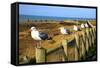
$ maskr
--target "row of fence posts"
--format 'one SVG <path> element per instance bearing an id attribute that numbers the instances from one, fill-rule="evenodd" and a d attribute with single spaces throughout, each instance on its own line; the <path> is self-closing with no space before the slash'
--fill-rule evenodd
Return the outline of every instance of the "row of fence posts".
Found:
<path id="1" fill-rule="evenodd" d="M 94 44 L 96 40 L 96 28 L 87 28 L 83 30 L 82 29 L 81 35 L 75 34 L 74 35 L 74 39 L 73 39 L 70 41 L 66 40 L 62 40 L 62 43 L 61 44 L 63 48 L 63 50 L 65 54 L 65 56 L 64 56 L 62 61 L 77 61 L 83 59 L 87 58 L 86 57 L 87 52 L 88 54 L 89 48 L 93 47 Z M 47 50 L 43 48 L 36 48 L 36 52 L 35 50 L 36 54 L 35 52 L 36 63 L 46 63 L 47 61 Z"/>

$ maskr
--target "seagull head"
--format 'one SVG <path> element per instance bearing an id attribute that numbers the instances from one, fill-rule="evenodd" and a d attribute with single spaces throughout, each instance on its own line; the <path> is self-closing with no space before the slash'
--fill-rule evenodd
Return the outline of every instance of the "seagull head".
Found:
<path id="1" fill-rule="evenodd" d="M 34 31 L 36 30 L 36 27 L 30 27 L 32 28 L 29 30 Z"/>

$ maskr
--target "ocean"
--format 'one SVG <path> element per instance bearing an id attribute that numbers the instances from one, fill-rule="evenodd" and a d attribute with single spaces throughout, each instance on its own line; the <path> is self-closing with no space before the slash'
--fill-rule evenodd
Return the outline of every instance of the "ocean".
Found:
<path id="1" fill-rule="evenodd" d="M 19 22 L 24 22 L 28 20 L 54 20 L 58 21 L 71 20 L 96 20 L 93 18 L 75 18 L 63 17 L 57 17 L 45 16 L 37 16 L 33 15 L 35 16 L 29 15 L 19 15 Z"/>

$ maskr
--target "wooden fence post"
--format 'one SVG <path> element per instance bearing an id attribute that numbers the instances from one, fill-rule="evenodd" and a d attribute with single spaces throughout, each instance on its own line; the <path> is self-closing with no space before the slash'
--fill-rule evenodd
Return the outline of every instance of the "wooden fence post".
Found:
<path id="1" fill-rule="evenodd" d="M 92 30 L 93 29 L 89 28 L 89 46 L 92 47 Z"/>
<path id="2" fill-rule="evenodd" d="M 75 34 L 75 37 L 77 48 L 78 53 L 77 51 L 78 59 L 79 61 L 80 59 L 80 52 L 81 54 L 80 49 L 80 36 L 77 34 Z M 76 50 L 75 49 L 75 51 L 76 51 Z"/>
<path id="3" fill-rule="evenodd" d="M 94 35 L 96 41 L 96 27 L 94 27 Z"/>
<path id="4" fill-rule="evenodd" d="M 94 44 L 94 40 L 95 42 L 94 37 L 94 30 L 95 29 L 91 28 L 91 32 L 92 42 L 92 47 Z"/>
<path id="5" fill-rule="evenodd" d="M 93 40 L 95 43 L 95 32 L 94 27 L 92 28 L 93 34 Z"/>
<path id="6" fill-rule="evenodd" d="M 75 36 L 76 42 L 78 49 L 80 47 L 79 38 L 80 38 L 76 33 Z"/>
<path id="7" fill-rule="evenodd" d="M 96 41 L 96 27 L 94 27 L 94 35 Z"/>
<path id="8" fill-rule="evenodd" d="M 68 60 L 66 54 L 65 56 L 65 52 L 62 58 L 62 61 L 67 61 Z"/>
<path id="9" fill-rule="evenodd" d="M 78 55 L 78 51 L 76 43 L 75 38 L 73 40 L 69 41 L 66 40 L 62 41 L 62 45 L 64 49 L 64 51 L 69 62 L 70 61 L 78 61 L 79 59 Z"/>
<path id="10" fill-rule="evenodd" d="M 77 46 L 75 46 L 75 61 L 78 61 L 79 59 L 79 51 Z"/>
<path id="11" fill-rule="evenodd" d="M 46 50 L 45 49 L 41 47 L 42 48 L 36 48 L 35 54 L 36 58 L 36 63 L 45 63 L 46 61 Z"/>
<path id="12" fill-rule="evenodd" d="M 81 37 L 82 42 L 81 43 L 83 51 L 83 57 L 85 60 L 86 56 L 86 34 L 85 36 L 86 32 L 84 31 L 82 31 L 82 39 Z"/>
<path id="13" fill-rule="evenodd" d="M 62 47 L 63 45 L 64 52 L 67 58 L 67 40 L 63 40 L 62 43 Z"/>
<path id="14" fill-rule="evenodd" d="M 86 49 L 85 45 L 82 34 L 80 37 L 80 58 L 85 58 Z"/>
<path id="15" fill-rule="evenodd" d="M 85 35 L 86 41 L 86 49 L 87 53 L 89 50 L 89 36 L 87 28 L 85 31 L 86 33 L 86 37 Z"/>

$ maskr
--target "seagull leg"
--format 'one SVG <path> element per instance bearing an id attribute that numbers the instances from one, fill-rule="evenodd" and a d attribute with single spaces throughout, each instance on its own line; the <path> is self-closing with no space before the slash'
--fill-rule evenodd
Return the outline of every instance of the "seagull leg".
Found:
<path id="1" fill-rule="evenodd" d="M 42 42 L 43 41 L 38 42 L 40 43 L 39 46 L 39 48 L 41 48 Z"/>
<path id="2" fill-rule="evenodd" d="M 37 46 L 37 48 L 41 48 L 41 41 L 38 41 Z"/>
<path id="3" fill-rule="evenodd" d="M 38 41 L 36 41 L 36 48 L 39 48 L 40 42 Z"/>
<path id="4" fill-rule="evenodd" d="M 38 48 L 39 42 L 37 40 L 36 48 Z"/>

